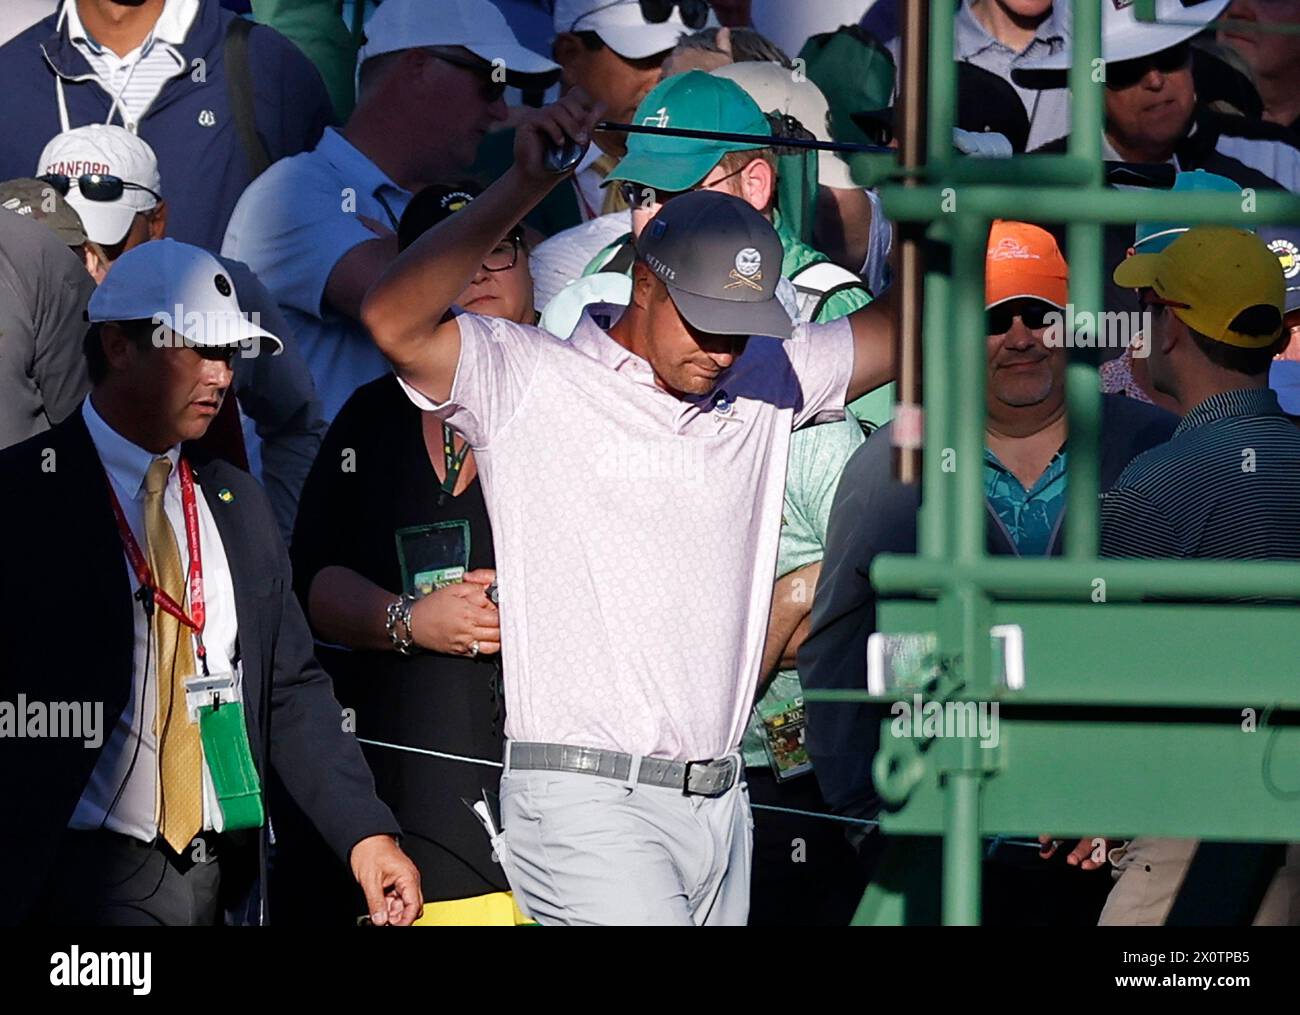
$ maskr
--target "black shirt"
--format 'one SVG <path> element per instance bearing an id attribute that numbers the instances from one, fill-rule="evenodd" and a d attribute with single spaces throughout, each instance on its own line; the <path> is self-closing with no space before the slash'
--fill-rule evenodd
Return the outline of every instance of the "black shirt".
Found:
<path id="1" fill-rule="evenodd" d="M 408 400 L 394 376 L 389 375 L 358 388 L 333 421 L 303 490 L 291 552 L 297 593 L 306 611 L 308 590 L 317 572 L 329 565 L 345 566 L 396 595 L 403 590 L 394 532 L 405 527 L 463 519 L 470 525 L 470 569 L 495 567 L 492 534 L 477 475 L 461 494 L 438 503 L 441 483 L 431 464 L 423 433 L 421 412 Z M 351 651 L 318 645 L 320 660 L 333 677 L 340 704 L 354 710 L 357 737 L 493 761 L 501 761 L 503 712 L 498 655 L 476 659 L 423 652 L 408 657 L 395 652 Z M 493 860 L 487 834 L 461 799 L 480 800 L 483 789 L 496 794 L 500 772 L 495 768 L 362 745 L 375 777 L 379 797 L 393 809 L 403 830 L 402 845 L 420 869 L 425 901 L 465 898 L 508 888 L 503 872 Z"/>

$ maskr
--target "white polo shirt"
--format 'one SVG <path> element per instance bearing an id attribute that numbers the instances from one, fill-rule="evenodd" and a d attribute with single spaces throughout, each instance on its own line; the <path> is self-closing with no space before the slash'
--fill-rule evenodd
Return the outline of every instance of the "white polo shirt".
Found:
<path id="1" fill-rule="evenodd" d="M 591 306 L 568 342 L 535 328 L 468 314 L 458 317 L 463 346 L 450 400 L 440 407 L 407 386 L 413 403 L 450 421 L 473 445 L 496 544 L 509 738 L 593 747 L 681 760 L 717 758 L 738 746 L 754 697 L 769 613 L 792 428 L 841 416 L 854 357 L 850 324 L 798 325 L 790 342 L 755 337 L 708 395 L 680 400 L 655 385 L 650 364 L 620 346 L 593 319 L 616 319 L 623 307 Z"/>
<path id="2" fill-rule="evenodd" d="M 389 372 L 389 365 L 361 324 L 326 307 L 323 301 L 327 280 L 339 260 L 358 244 L 378 238 L 361 220 L 362 215 L 396 232 L 397 223 L 412 197 L 335 129 L 327 128 L 315 150 L 278 161 L 248 186 L 238 201 L 227 228 L 222 254 L 247 264 L 280 304 L 311 372 L 326 422 L 331 421 L 356 388 Z"/>

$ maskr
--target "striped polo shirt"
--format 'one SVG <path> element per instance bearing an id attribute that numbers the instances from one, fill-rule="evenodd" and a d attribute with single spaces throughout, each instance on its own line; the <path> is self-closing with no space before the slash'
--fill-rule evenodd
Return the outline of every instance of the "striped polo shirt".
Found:
<path id="1" fill-rule="evenodd" d="M 1185 415 L 1170 441 L 1146 452 L 1131 462 L 1102 501 L 1101 556 L 1147 558 L 1300 559 L 1300 429 L 1283 414 L 1272 389 L 1236 389 L 1210 397 Z"/>
<path id="2" fill-rule="evenodd" d="M 123 127 L 134 132 L 168 80 L 188 71 L 185 59 L 177 48 L 183 43 L 199 9 L 199 0 L 168 0 L 153 29 L 139 47 L 121 57 L 95 40 L 83 26 L 75 0 L 69 0 L 64 6 L 70 42 L 85 56 L 104 90 L 116 100 L 116 112 L 120 112 Z"/>

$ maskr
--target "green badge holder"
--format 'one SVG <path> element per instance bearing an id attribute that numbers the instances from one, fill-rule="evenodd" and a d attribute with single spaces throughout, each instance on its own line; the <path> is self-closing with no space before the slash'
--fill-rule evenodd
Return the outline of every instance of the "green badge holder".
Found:
<path id="1" fill-rule="evenodd" d="M 404 593 L 418 597 L 422 597 L 439 588 L 460 582 L 468 569 L 470 550 L 470 526 L 468 521 L 458 520 L 402 528 L 396 531 L 395 536 Z"/>
<path id="2" fill-rule="evenodd" d="M 208 770 L 223 816 L 223 831 L 228 831 L 261 827 L 265 819 L 260 782 L 252 757 L 243 704 L 239 702 L 229 702 L 218 705 L 203 705 L 198 708 L 201 741 Z"/>
<path id="3" fill-rule="evenodd" d="M 778 704 L 768 710 L 758 709 L 764 735 L 764 745 L 772 771 L 780 783 L 812 771 L 812 764 L 808 754 L 805 739 L 806 713 L 802 697 Z"/>

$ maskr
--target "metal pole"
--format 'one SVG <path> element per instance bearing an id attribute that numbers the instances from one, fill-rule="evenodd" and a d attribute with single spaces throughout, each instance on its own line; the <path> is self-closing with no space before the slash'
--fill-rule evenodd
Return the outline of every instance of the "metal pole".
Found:
<path id="1" fill-rule="evenodd" d="M 1282 191 L 1256 193 L 1253 212 L 1245 210 L 1240 195 L 1228 193 L 1202 193 L 1191 199 L 1184 193 L 1154 190 L 1091 190 L 1084 187 L 1049 187 L 1014 190 L 1005 186 L 969 185 L 957 191 L 962 212 L 973 212 L 990 219 L 1005 217 L 1028 221 L 1075 221 L 1131 224 L 1137 221 L 1177 220 L 1192 225 L 1204 223 L 1300 223 L 1300 196 Z M 949 189 L 938 185 L 928 185 L 909 190 L 897 186 L 881 187 L 885 210 L 891 220 L 933 220 Z"/>
<path id="2" fill-rule="evenodd" d="M 904 223 L 898 230 L 899 250 L 899 277 L 892 282 L 898 289 L 894 308 L 896 332 L 894 351 L 896 379 L 892 434 L 894 475 L 901 483 L 920 483 L 924 420 L 922 404 L 922 327 L 924 259 L 921 252 L 926 226 L 922 223 Z M 928 88 L 929 0 L 907 0 L 903 11 L 902 38 L 903 81 L 900 90 L 901 133 L 899 154 L 902 168 L 909 173 L 904 179 L 904 188 L 918 185 L 914 173 L 926 165 Z M 950 101 L 950 82 L 946 92 L 943 85 L 936 94 L 937 102 Z"/>
<path id="3" fill-rule="evenodd" d="M 1300 599 L 1300 568 L 1293 562 L 1265 561 L 1220 561 L 1187 559 L 1078 561 L 1055 558 L 1020 559 L 1009 557 L 991 557 L 978 561 L 918 558 L 898 555 L 882 555 L 872 565 L 871 579 L 881 597 L 909 594 L 938 596 L 957 583 L 970 583 L 999 601 L 1050 600 L 1085 603 L 1091 601 L 1093 578 L 1105 578 L 1107 602 L 1137 601 L 1149 597 L 1198 601 L 1209 599 L 1248 597 L 1288 600 Z"/>
<path id="4" fill-rule="evenodd" d="M 978 819 L 980 785 L 981 779 L 973 758 L 964 757 L 979 749 L 975 739 L 967 737 L 962 745 L 964 768 L 947 773 L 947 787 L 944 800 L 944 823 L 942 897 L 943 924 L 948 925 L 972 926 L 980 923 L 981 865 L 981 844 Z"/>
<path id="5" fill-rule="evenodd" d="M 951 473 L 946 471 L 942 449 L 949 445 L 949 407 L 952 403 L 953 373 L 948 358 L 942 352 L 946 330 L 951 327 L 952 281 L 948 264 L 930 265 L 925 277 L 924 348 L 922 363 L 924 391 L 930 407 L 923 417 L 925 445 L 933 450 L 922 458 L 924 489 L 931 492 L 922 498 L 918 524 L 918 554 L 930 560 L 943 561 L 951 559 L 952 516 L 954 512 L 951 490 L 944 489 L 951 482 Z M 929 237 L 936 246 L 949 246 L 953 241 L 955 231 L 950 217 L 931 226 Z"/>
<path id="6" fill-rule="evenodd" d="M 1092 560 L 1097 556 L 1099 541 L 1098 499 L 1101 396 L 1095 361 L 1090 363 L 1086 355 L 1072 358 L 1067 374 L 1067 401 L 1069 448 L 1065 545 L 1067 554 L 1074 560 Z M 1101 153 L 1104 84 L 1093 77 L 1093 60 L 1100 55 L 1101 42 L 1100 5 L 1089 0 L 1075 4 L 1073 55 L 1069 78 L 1072 102 L 1069 154 L 1091 171 L 1087 190 L 1094 191 L 1105 184 Z M 1073 222 L 1068 225 L 1068 253 L 1070 265 L 1070 298 L 1077 309 L 1087 312 L 1094 323 L 1102 307 L 1103 227 L 1100 222 Z M 1100 327 L 1095 327 L 1092 336 L 1100 338 Z"/>
<path id="7" fill-rule="evenodd" d="M 983 478 L 986 420 L 987 331 L 985 321 L 985 265 L 989 222 L 976 213 L 964 209 L 956 223 L 952 270 L 954 282 L 948 363 L 953 375 L 950 414 L 957 428 L 949 433 L 950 444 L 942 450 L 945 455 L 951 451 L 946 490 L 956 505 L 953 517 L 955 561 L 977 567 L 986 555 L 986 507 Z"/>

